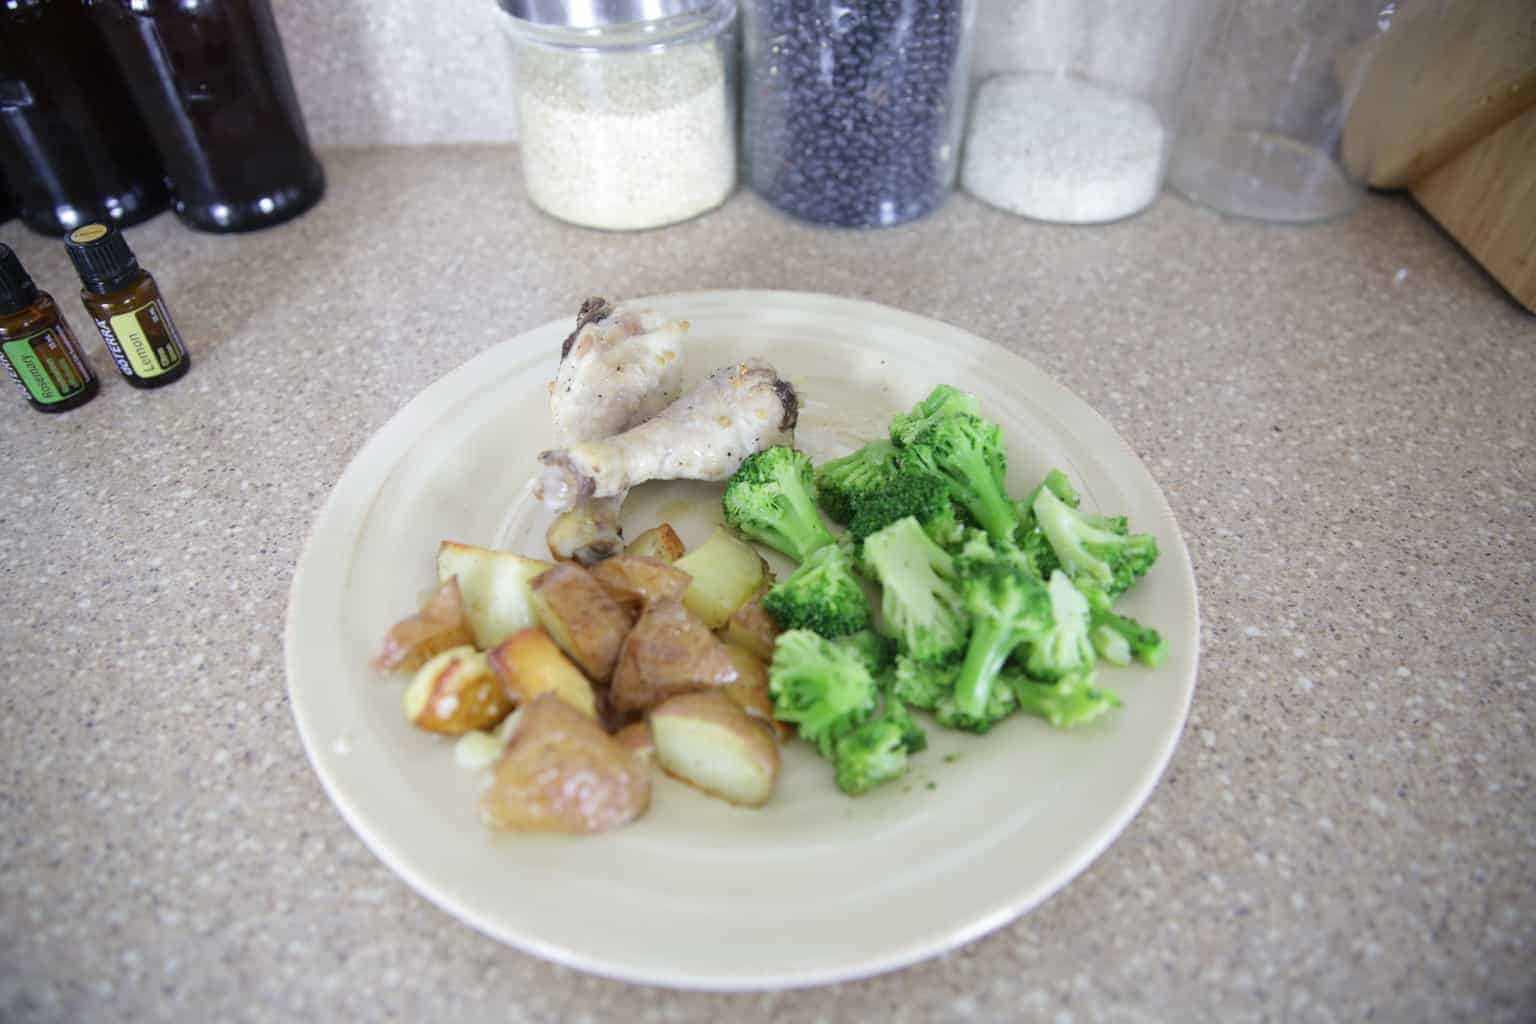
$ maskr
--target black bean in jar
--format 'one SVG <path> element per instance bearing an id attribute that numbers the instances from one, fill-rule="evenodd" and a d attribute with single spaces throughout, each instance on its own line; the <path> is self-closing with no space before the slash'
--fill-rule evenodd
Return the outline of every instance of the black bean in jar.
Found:
<path id="1" fill-rule="evenodd" d="M 753 188 L 783 211 L 813 222 L 848 227 L 890 226 L 918 218 L 937 207 L 953 186 L 975 0 L 751 0 L 744 7 L 746 82 L 744 102 L 744 137 L 749 180 Z"/>

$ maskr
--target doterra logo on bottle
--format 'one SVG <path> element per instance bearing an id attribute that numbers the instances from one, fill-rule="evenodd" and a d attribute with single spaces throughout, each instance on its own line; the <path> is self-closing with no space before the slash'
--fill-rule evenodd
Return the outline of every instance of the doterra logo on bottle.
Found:
<path id="1" fill-rule="evenodd" d="M 102 320 L 96 320 L 95 322 L 109 352 L 123 375 L 135 376 L 134 370 L 117 341 L 114 333 L 109 323 Z"/>

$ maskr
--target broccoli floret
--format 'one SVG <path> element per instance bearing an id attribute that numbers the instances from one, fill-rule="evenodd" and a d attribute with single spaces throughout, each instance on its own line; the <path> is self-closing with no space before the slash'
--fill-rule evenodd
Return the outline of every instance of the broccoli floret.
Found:
<path id="1" fill-rule="evenodd" d="M 1093 627 L 1090 633 L 1090 640 L 1098 656 L 1114 665 L 1123 667 L 1129 665 L 1133 657 L 1132 648 L 1126 636 L 1105 624 L 1101 624 Z"/>
<path id="2" fill-rule="evenodd" d="M 1005 542 L 994 543 L 985 532 L 978 529 L 966 530 L 957 558 L 957 567 L 960 562 L 981 563 L 992 561 L 1001 561 L 1036 576 L 1033 564 L 1027 553 L 1013 544 Z"/>
<path id="3" fill-rule="evenodd" d="M 1080 496 L 1064 472 L 1053 468 L 1024 500 L 1015 504 L 1020 524 L 1016 536 L 1017 545 L 1029 558 L 1040 578 L 1047 580 L 1060 564 L 1046 537 L 1039 529 L 1035 519 L 1033 504 L 1042 490 L 1048 489 L 1065 504 L 1075 509 L 1080 504 Z"/>
<path id="4" fill-rule="evenodd" d="M 929 711 L 935 710 L 941 702 L 952 697 L 959 668 L 958 663 L 938 664 L 921 662 L 909 655 L 903 654 L 896 659 L 891 691 L 893 697 L 907 705 Z"/>
<path id="5" fill-rule="evenodd" d="M 1147 666 L 1155 668 L 1163 662 L 1167 652 L 1165 642 L 1157 630 L 1142 625 L 1132 618 L 1109 612 L 1094 616 L 1090 637 L 1095 649 L 1105 660 L 1117 665 L 1127 665 L 1133 657 Z"/>
<path id="6" fill-rule="evenodd" d="M 822 520 L 816 506 L 814 472 L 809 458 L 795 449 L 785 446 L 775 446 L 748 456 L 727 483 L 723 498 L 723 508 L 726 522 L 746 536 L 769 545 L 798 561 L 804 561 L 812 552 L 834 543 L 834 538 Z"/>
<path id="7" fill-rule="evenodd" d="M 907 413 L 898 415 L 891 421 L 890 438 L 899 445 L 908 444 L 930 423 L 954 414 L 980 415 L 981 410 L 979 400 L 972 395 L 942 383 Z"/>
<path id="8" fill-rule="evenodd" d="M 1090 638 L 1100 658 L 1123 667 L 1134 658 L 1153 668 L 1161 664 L 1167 654 L 1165 642 L 1157 630 L 1142 625 L 1132 618 L 1118 614 L 1113 607 L 1113 600 L 1103 589 L 1086 582 L 1078 582 L 1076 586 L 1090 609 Z"/>
<path id="9" fill-rule="evenodd" d="M 1088 599 L 1073 585 L 1065 573 L 1058 570 L 1053 572 L 1046 586 L 1050 599 L 1052 623 L 1046 631 L 1029 642 L 1024 660 L 1025 671 L 1033 678 L 1046 681 L 1055 680 L 1072 673 L 1092 669 L 1095 658 L 1095 648 L 1090 639 L 1090 607 Z"/>
<path id="10" fill-rule="evenodd" d="M 915 516 L 920 522 L 939 517 L 947 510 L 953 515 L 947 481 L 937 476 L 923 472 L 903 471 L 894 476 L 877 492 L 865 496 L 856 503 L 854 515 L 848 524 L 849 530 L 856 538 L 862 539 L 907 516 Z"/>
<path id="11" fill-rule="evenodd" d="M 851 795 L 861 794 L 878 785 L 898 778 L 905 773 L 909 755 L 926 748 L 926 736 L 898 701 L 889 704 L 880 716 L 864 723 L 839 739 L 835 751 L 836 781 L 840 789 Z"/>
<path id="12" fill-rule="evenodd" d="M 1046 719 L 1053 727 L 1068 728 L 1086 723 L 1121 704 L 1119 699 L 1112 691 L 1096 688 L 1093 670 L 1066 675 L 1054 682 L 1046 683 L 1033 680 L 1021 675 L 1012 675 L 1008 678 L 1022 711 Z"/>
<path id="13" fill-rule="evenodd" d="M 1095 527 L 1124 536 L 1129 534 L 1129 518 L 1123 515 L 1113 516 L 1101 516 L 1083 515 L 1084 521 Z"/>
<path id="14" fill-rule="evenodd" d="M 986 720 L 998 674 L 1012 650 L 1042 635 L 1051 625 L 1051 600 L 1044 584 L 1029 572 L 1023 556 L 1006 545 L 990 546 L 972 540 L 956 561 L 962 593 L 972 618 L 972 632 L 954 692 L 955 714 L 962 719 L 979 722 Z"/>
<path id="15" fill-rule="evenodd" d="M 878 493 L 897 473 L 894 443 L 879 438 L 846 456 L 825 462 L 816 469 L 817 501 L 824 512 L 836 522 L 846 525 L 851 521 L 859 504 L 869 496 Z"/>
<path id="16" fill-rule="evenodd" d="M 951 497 L 962 506 L 992 538 L 1011 541 L 1019 525 L 1016 511 L 1005 490 L 1006 460 L 1000 428 L 977 416 L 958 413 L 932 422 L 922 429 L 902 451 L 901 458 L 904 469 L 916 469 L 941 476 L 949 483 Z"/>
<path id="17" fill-rule="evenodd" d="M 965 531 L 965 527 L 960 521 L 952 501 L 946 501 L 944 507 L 936 514 L 920 519 L 923 529 L 935 543 L 947 549 L 957 547 L 962 543 Z"/>
<path id="18" fill-rule="evenodd" d="M 1048 488 L 1043 488 L 1035 499 L 1033 510 L 1040 529 L 1063 570 L 1076 582 L 1101 588 L 1111 597 L 1118 596 L 1148 570 L 1158 556 L 1157 540 L 1151 535 L 1119 532 L 1109 527 L 1114 521 L 1103 517 L 1089 517 L 1068 506 Z"/>
<path id="19" fill-rule="evenodd" d="M 907 770 L 908 752 L 903 742 L 900 726 L 882 719 L 877 719 L 859 726 L 837 742 L 834 758 L 836 783 L 841 790 L 850 795 L 859 795 L 883 783 L 900 777 Z"/>
<path id="20" fill-rule="evenodd" d="M 1053 467 L 1019 506 L 1021 524 L 1032 525 L 1033 519 L 1033 502 L 1042 490 L 1048 489 L 1064 503 L 1073 508 L 1077 508 L 1080 503 L 1080 496 L 1064 472 Z"/>
<path id="21" fill-rule="evenodd" d="M 884 627 L 901 641 L 906 652 L 921 662 L 941 661 L 958 653 L 965 644 L 968 626 L 963 597 L 955 584 L 955 560 L 929 538 L 915 519 L 909 516 L 864 539 L 862 555 L 881 585 Z"/>
<path id="22" fill-rule="evenodd" d="M 808 630 L 791 630 L 778 636 L 769 670 L 770 688 L 776 719 L 795 724 L 801 737 L 815 744 L 825 758 L 834 756 L 837 740 L 867 720 L 877 704 L 878 688 L 856 651 L 839 646 Z"/>
<path id="23" fill-rule="evenodd" d="M 853 633 L 837 637 L 834 642 L 857 653 L 872 676 L 877 678 L 890 667 L 895 656 L 894 644 L 891 640 L 877 633 L 873 629 L 865 628 Z"/>
<path id="24" fill-rule="evenodd" d="M 1001 676 L 989 693 L 985 707 L 980 714 L 970 714 L 961 710 L 953 694 L 946 695 L 934 709 L 935 719 L 942 725 L 948 728 L 976 733 L 985 733 L 993 726 L 1013 713 L 1019 707 L 1012 687 L 1003 682 Z"/>
<path id="25" fill-rule="evenodd" d="M 1018 547 L 1028 560 L 1034 574 L 1043 580 L 1060 569 L 1060 563 L 1045 536 L 1036 526 L 1026 530 L 1021 530 L 1018 536 Z"/>
<path id="26" fill-rule="evenodd" d="M 832 544 L 815 551 L 787 578 L 774 586 L 763 596 L 762 605 L 781 626 L 787 629 L 810 629 L 828 638 L 855 633 L 869 626 L 872 616 L 866 593 L 855 576 L 852 556 L 844 546 Z"/>
<path id="27" fill-rule="evenodd" d="M 917 753 L 926 749 L 928 744 L 926 733 L 911 715 L 906 705 L 898 699 L 888 699 L 882 712 L 881 719 L 896 723 L 901 729 L 902 741 L 908 753 Z"/>

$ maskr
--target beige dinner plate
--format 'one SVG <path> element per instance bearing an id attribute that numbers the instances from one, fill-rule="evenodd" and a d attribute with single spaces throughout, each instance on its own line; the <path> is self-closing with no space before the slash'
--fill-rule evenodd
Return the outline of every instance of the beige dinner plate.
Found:
<path id="1" fill-rule="evenodd" d="M 333 802 L 369 847 L 413 888 L 470 926 L 525 951 L 584 970 L 638 982 L 722 991 L 808 985 L 867 976 L 941 953 L 1008 923 L 1062 887 L 1105 849 L 1146 800 L 1176 745 L 1196 681 L 1198 605 L 1188 553 L 1165 499 L 1145 467 L 1096 412 L 1028 362 L 953 326 L 872 304 L 822 295 L 743 291 L 670 295 L 633 302 L 691 322 L 685 345 L 687 383 L 747 355 L 768 358 L 803 396 L 798 444 L 817 459 L 850 451 L 941 381 L 975 393 L 1006 433 L 1010 491 L 1019 496 L 1053 466 L 1064 469 L 1084 493 L 1085 507 L 1130 515 L 1134 529 L 1156 534 L 1163 555 L 1122 606 L 1165 634 L 1171 653 L 1159 669 L 1103 667 L 1100 680 L 1120 692 L 1125 706 L 1089 727 L 1065 732 L 1017 715 L 981 738 L 935 728 L 905 780 L 852 799 L 836 790 L 830 766 L 799 740 L 786 747 L 779 791 L 765 808 L 741 810 L 658 774 L 651 808 L 639 822 L 612 834 L 580 838 L 490 833 L 477 820 L 478 779 L 455 765 L 451 742 L 412 729 L 399 710 L 405 679 L 380 677 L 367 662 L 384 631 L 433 585 L 435 547 L 446 538 L 542 555 L 546 516 L 529 495 L 538 452 L 551 442 L 546 390 L 571 319 L 551 323 L 488 350 L 423 390 L 367 443 L 343 474 L 313 527 L 293 582 L 285 634 L 289 694 L 308 755 Z M 669 520 L 692 546 L 720 521 L 718 484 L 660 483 L 639 487 L 625 506 L 626 533 Z"/>

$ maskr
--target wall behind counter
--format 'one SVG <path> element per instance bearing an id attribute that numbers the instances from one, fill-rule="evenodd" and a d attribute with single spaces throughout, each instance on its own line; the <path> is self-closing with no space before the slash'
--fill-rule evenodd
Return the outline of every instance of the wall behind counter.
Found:
<path id="1" fill-rule="evenodd" d="M 494 0 L 272 0 L 308 126 L 316 145 L 511 142 L 517 138 L 511 61 L 501 22 L 505 18 Z M 1006 66 L 1009 53 L 1062 42 L 1040 38 L 1043 26 L 1054 26 L 1058 32 L 1071 29 L 1073 0 L 1030 0 L 1026 8 L 1019 0 L 978 0 L 978 63 L 981 67 Z"/>
<path id="2" fill-rule="evenodd" d="M 496 0 L 271 0 L 313 143 L 320 145 L 506 142 L 516 140 L 511 67 Z"/>

